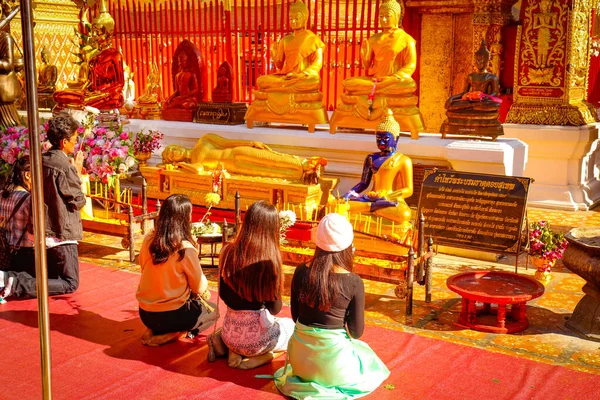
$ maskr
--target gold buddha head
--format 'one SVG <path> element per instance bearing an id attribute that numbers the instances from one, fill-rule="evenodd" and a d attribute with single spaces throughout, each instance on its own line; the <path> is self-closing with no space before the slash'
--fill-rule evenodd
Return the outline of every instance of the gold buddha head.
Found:
<path id="1" fill-rule="evenodd" d="M 101 0 L 99 7 L 99 13 L 93 21 L 92 26 L 92 34 L 95 40 L 98 44 L 100 48 L 110 47 L 111 43 L 111 38 L 114 30 L 115 24 L 114 20 L 108 11 L 106 0 Z"/>
<path id="2" fill-rule="evenodd" d="M 490 53 L 487 47 L 486 41 L 483 39 L 481 43 L 481 45 L 479 49 L 475 54 L 475 62 L 478 70 L 482 72 L 483 72 L 487 69 L 489 62 L 490 57 Z"/>
<path id="3" fill-rule="evenodd" d="M 42 49 L 40 54 L 42 62 L 45 64 L 49 64 L 50 59 L 50 55 L 45 46 Z"/>
<path id="4" fill-rule="evenodd" d="M 298 0 L 290 6 L 290 25 L 293 30 L 304 29 L 306 26 L 308 18 L 308 7 L 300 0 Z"/>
<path id="5" fill-rule="evenodd" d="M 399 1 L 395 0 L 385 0 L 381 5 L 379 9 L 379 25 L 383 28 L 389 28 L 398 27 L 401 23 L 404 13 L 404 9 L 402 5 Z"/>
<path id="6" fill-rule="evenodd" d="M 162 159 L 163 163 L 167 164 L 181 162 L 185 162 L 189 160 L 189 154 L 188 149 L 183 146 L 179 145 L 167 145 L 162 154 Z"/>
<path id="7" fill-rule="evenodd" d="M 545 13 L 550 11 L 551 6 L 552 4 L 552 0 L 541 0 L 539 4 L 540 11 Z"/>

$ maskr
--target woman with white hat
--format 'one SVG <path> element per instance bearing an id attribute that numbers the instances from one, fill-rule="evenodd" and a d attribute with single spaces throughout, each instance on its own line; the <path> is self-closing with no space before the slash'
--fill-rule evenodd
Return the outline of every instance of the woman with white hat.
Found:
<path id="1" fill-rule="evenodd" d="M 296 268 L 292 281 L 291 296 L 291 311 L 296 327 L 288 346 L 288 364 L 275 373 L 275 383 L 282 393 L 297 399 L 312 398 L 355 398 L 367 395 L 379 386 L 391 373 L 367 344 L 357 339 L 364 333 L 364 286 L 361 278 L 351 272 L 353 267 L 353 228 L 346 218 L 338 214 L 327 214 L 319 224 L 316 236 L 316 248 L 313 260 L 307 265 L 301 265 Z"/>

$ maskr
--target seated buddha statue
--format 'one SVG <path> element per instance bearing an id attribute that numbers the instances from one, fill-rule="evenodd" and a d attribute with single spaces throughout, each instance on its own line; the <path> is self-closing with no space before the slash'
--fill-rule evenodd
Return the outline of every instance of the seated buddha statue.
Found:
<path id="1" fill-rule="evenodd" d="M 417 65 L 416 41 L 399 26 L 404 12 L 402 4 L 395 0 L 385 0 L 381 5 L 379 11 L 379 25 L 384 29 L 362 43 L 360 52 L 363 66 L 369 73 L 365 76 L 350 77 L 343 81 L 344 93 L 341 97 L 342 101 L 335 111 L 330 122 L 330 131 L 334 134 L 338 126 L 368 129 L 374 129 L 379 121 L 386 116 L 387 110 L 391 109 L 402 129 L 410 132 L 413 139 L 418 139 L 418 132 L 424 129 L 421 113 L 417 107 L 418 98 L 414 95 L 416 84 L 412 77 Z"/>
<path id="2" fill-rule="evenodd" d="M 124 78 L 125 84 L 123 88 L 124 105 L 121 109 L 121 113 L 127 115 L 132 112 L 135 105 L 135 89 L 134 74 L 129 66 L 124 62 Z"/>
<path id="3" fill-rule="evenodd" d="M 400 131 L 400 127 L 394 117 L 393 112 L 389 110 L 386 117 L 376 126 L 376 141 L 379 151 L 368 155 L 365 159 L 361 181 L 346 193 L 343 197 L 348 201 L 350 213 L 373 214 L 401 224 L 400 227 L 409 228 L 411 217 L 411 210 L 404 200 L 413 194 L 413 179 L 412 162 L 410 158 L 396 151 L 397 143 L 397 137 Z M 370 186 L 373 182 L 372 190 L 365 194 L 360 194 Z"/>
<path id="4" fill-rule="evenodd" d="M 256 82 L 258 89 L 255 93 L 255 99 L 248 109 L 245 117 L 248 128 L 252 128 L 254 121 L 304 124 L 308 125 L 309 132 L 314 132 L 315 124 L 328 123 L 327 113 L 322 101 L 320 70 L 323 64 L 323 52 L 324 44 L 318 36 L 306 28 L 308 17 L 308 9 L 302 0 L 298 0 L 290 6 L 290 25 L 293 30 L 291 34 L 285 36 L 271 47 L 271 57 L 277 69 L 276 73 L 259 77 Z"/>
<path id="5" fill-rule="evenodd" d="M 56 84 L 58 75 L 57 68 L 55 65 L 50 64 L 50 55 L 44 46 L 41 52 L 41 60 L 43 65 L 39 70 L 37 86 L 38 98 L 38 103 L 40 108 L 44 108 L 51 109 L 55 103 L 52 98 L 52 96 L 56 89 Z"/>
<path id="6" fill-rule="evenodd" d="M 57 104 L 53 109 L 53 113 L 58 113 L 65 108 L 81 109 L 86 106 L 97 108 L 102 112 L 110 111 L 121 108 L 124 104 L 123 89 L 125 85 L 122 53 L 116 49 L 112 47 L 112 35 L 114 30 L 115 22 L 108 12 L 106 0 L 102 0 L 99 7 L 99 15 L 92 21 L 91 46 L 86 55 L 87 62 L 82 67 L 87 73 L 87 79 L 81 88 L 72 88 L 54 93 L 53 97 Z"/>
<path id="7" fill-rule="evenodd" d="M 475 63 L 477 71 L 468 75 L 461 93 L 450 96 L 445 104 L 447 119 L 440 128 L 443 138 L 448 134 L 465 134 L 479 136 L 490 136 L 494 138 L 503 134 L 503 128 L 498 119 L 501 100 L 497 97 L 499 93 L 499 78 L 487 70 L 491 53 L 487 49 L 485 40 L 483 40 L 479 49 L 475 54 Z"/>
<path id="8" fill-rule="evenodd" d="M 201 72 L 202 68 L 202 61 L 199 50 L 192 42 L 185 40 L 177 47 L 174 55 L 172 72 L 173 76 L 173 86 L 175 90 L 173 94 L 164 102 L 162 114 L 163 119 L 167 120 L 192 121 L 194 112 L 196 111 L 199 101 L 202 101 L 204 97 L 204 92 Z"/>
<path id="9" fill-rule="evenodd" d="M 216 87 L 212 90 L 212 102 L 231 103 L 233 100 L 233 86 L 232 82 L 233 76 L 233 71 L 232 67 L 230 63 L 225 60 L 219 67 L 217 74 L 217 83 Z"/>
<path id="10" fill-rule="evenodd" d="M 150 67 L 150 72 L 147 78 L 147 82 L 142 95 L 138 98 L 134 107 L 133 114 L 133 118 L 150 119 L 160 119 L 161 109 L 161 95 L 160 76 L 157 64 L 153 62 Z"/>
<path id="11" fill-rule="evenodd" d="M 38 80 L 37 89 L 38 93 L 54 93 L 56 86 L 57 79 L 58 75 L 57 68 L 55 65 L 50 64 L 50 55 L 45 46 L 41 51 L 41 60 L 43 64 L 38 75 Z"/>
<path id="12" fill-rule="evenodd" d="M 15 53 L 15 41 L 10 32 L 10 22 L 14 16 L 18 14 L 18 5 L 13 6 L 12 2 L 0 2 L 0 21 L 3 25 L 0 29 L 0 126 L 5 127 L 10 127 L 19 125 L 20 119 L 17 110 L 16 104 L 21 98 L 23 92 L 21 84 L 17 74 L 23 69 L 23 57 L 18 57 Z"/>
<path id="13" fill-rule="evenodd" d="M 313 157 L 305 159 L 292 155 L 275 152 L 263 143 L 254 141 L 236 140 L 230 140 L 214 134 L 207 134 L 200 138 L 192 150 L 179 145 L 168 145 L 162 153 L 163 164 L 174 164 L 189 172 L 196 173 L 203 171 L 213 171 L 221 165 L 230 174 L 284 179 L 312 184 L 318 183 L 324 167 L 327 163 L 326 159 L 319 157 Z"/>

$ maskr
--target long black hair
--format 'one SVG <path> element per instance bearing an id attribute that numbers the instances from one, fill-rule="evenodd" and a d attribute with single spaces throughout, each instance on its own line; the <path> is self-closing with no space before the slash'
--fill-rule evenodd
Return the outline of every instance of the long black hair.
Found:
<path id="1" fill-rule="evenodd" d="M 341 281 L 338 275 L 334 271 L 334 266 L 339 266 L 350 272 L 353 270 L 353 254 L 352 245 L 343 250 L 338 252 L 326 251 L 318 247 L 316 247 L 314 256 L 309 269 L 309 273 L 304 276 L 299 295 L 299 301 L 313 308 L 317 308 L 325 312 L 329 310 L 335 299 L 341 293 L 342 289 Z"/>
<path id="2" fill-rule="evenodd" d="M 284 278 L 279 241 L 279 215 L 277 209 L 273 205 L 261 200 L 252 204 L 245 214 L 241 230 L 234 243 L 223 248 L 220 255 L 221 276 L 225 282 L 241 297 L 249 301 L 273 301 L 280 298 L 284 283 Z"/>
<path id="3" fill-rule="evenodd" d="M 162 205 L 155 227 L 154 235 L 150 245 L 150 251 L 153 263 L 156 265 L 163 263 L 175 252 L 179 252 L 179 261 L 183 259 L 185 251 L 182 241 L 187 240 L 197 248 L 197 244 L 191 233 L 191 222 L 192 204 L 188 196 L 184 194 L 173 194 L 166 199 Z"/>
<path id="4" fill-rule="evenodd" d="M 12 166 L 1 194 L 2 198 L 7 198 L 14 190 L 18 186 L 25 187 L 25 173 L 31 171 L 30 159 L 29 155 L 25 155 L 17 160 Z"/>

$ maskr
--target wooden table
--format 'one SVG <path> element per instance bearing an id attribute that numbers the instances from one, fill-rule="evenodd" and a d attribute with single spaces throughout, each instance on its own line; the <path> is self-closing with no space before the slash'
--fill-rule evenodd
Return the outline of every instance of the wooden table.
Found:
<path id="1" fill-rule="evenodd" d="M 474 272 L 466 272 L 451 276 L 447 280 L 448 288 L 462 296 L 462 306 L 457 325 L 484 332 L 501 333 L 512 333 L 521 331 L 529 327 L 526 312 L 526 302 L 541 296 L 544 292 L 544 286 L 539 282 L 526 276 L 508 272 L 476 271 Z M 483 306 L 477 306 L 478 301 Z M 495 314 L 495 318 L 489 316 Z"/>
<path id="2" fill-rule="evenodd" d="M 195 237 L 199 245 L 199 252 L 198 257 L 200 261 L 204 258 L 210 258 L 211 262 L 210 266 L 217 266 L 219 253 L 217 251 L 217 245 L 222 242 L 223 238 L 223 234 L 211 234 L 207 235 L 202 235 Z M 210 253 L 203 253 L 202 248 L 205 244 L 210 245 Z M 215 264 L 215 257 L 217 260 L 217 264 Z"/>

